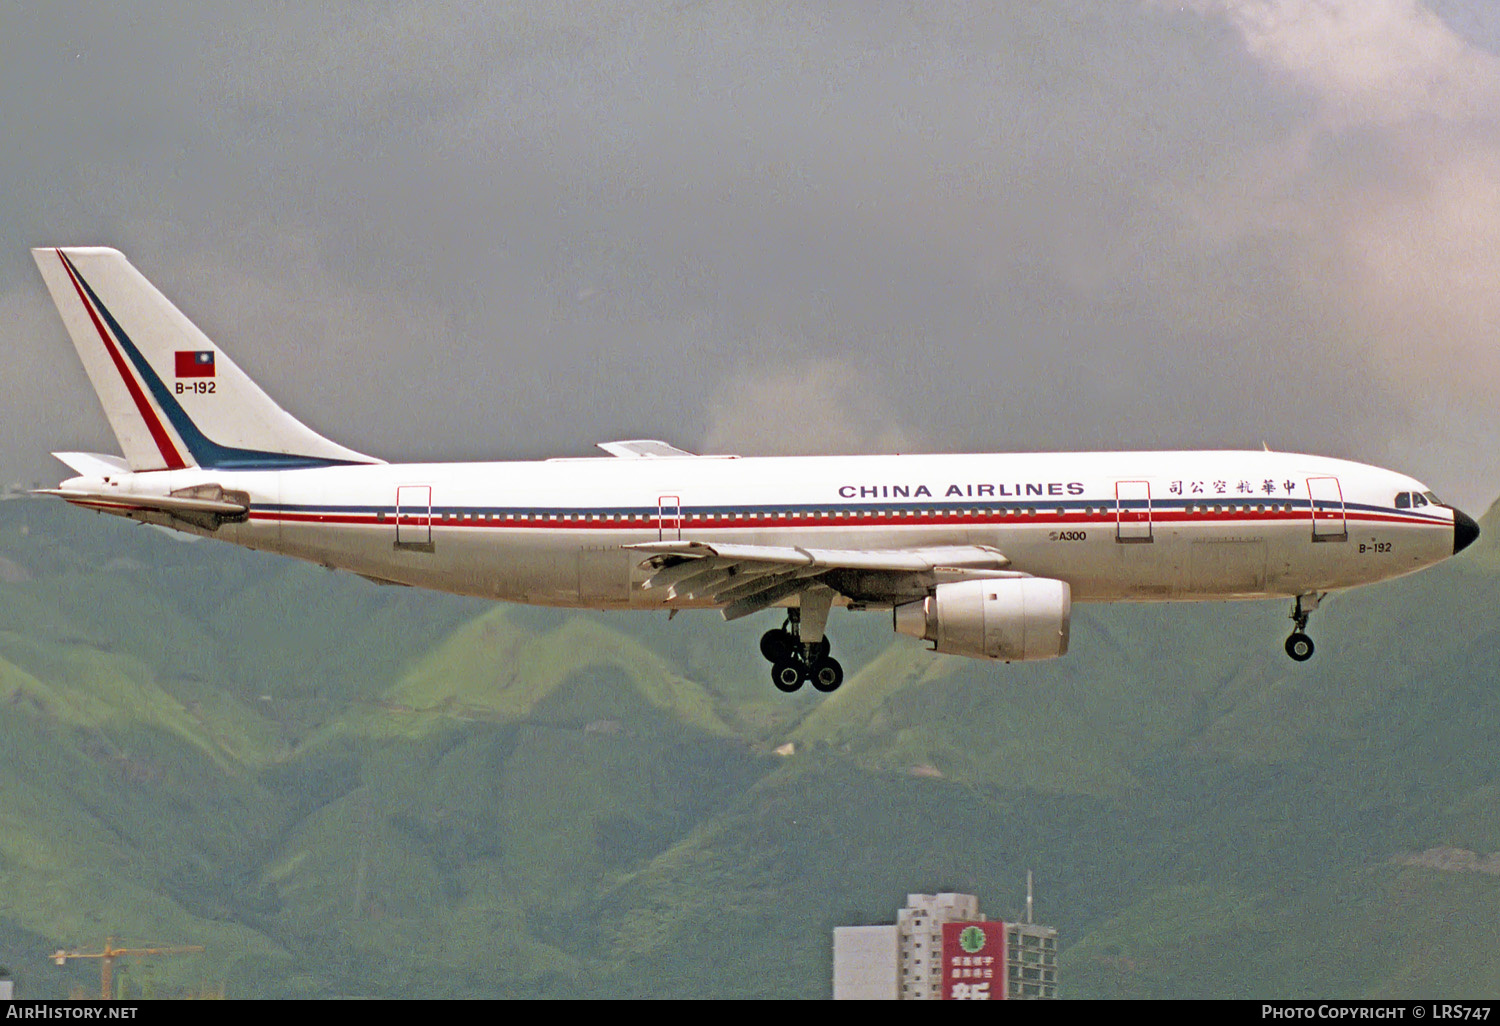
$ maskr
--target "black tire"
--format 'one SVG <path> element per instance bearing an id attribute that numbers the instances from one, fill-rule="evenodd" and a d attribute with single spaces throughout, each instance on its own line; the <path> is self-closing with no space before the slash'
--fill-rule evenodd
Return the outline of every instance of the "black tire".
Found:
<path id="1" fill-rule="evenodd" d="M 840 663 L 835 659 L 824 657 L 813 664 L 810 673 L 811 682 L 814 688 L 820 692 L 829 693 L 836 691 L 842 683 L 844 674 Z"/>
<path id="2" fill-rule="evenodd" d="M 783 660 L 775 663 L 772 670 L 772 681 L 776 688 L 785 693 L 793 693 L 799 690 L 806 679 L 807 670 L 801 663 L 790 660 Z"/>
<path id="3" fill-rule="evenodd" d="M 1286 639 L 1285 648 L 1288 656 L 1297 662 L 1303 662 L 1311 658 L 1314 652 L 1314 643 L 1308 635 L 1299 632 L 1295 632 Z"/>
<path id="4" fill-rule="evenodd" d="M 776 663 L 789 660 L 793 657 L 794 643 L 790 634 L 786 631 L 778 628 L 767 631 L 760 639 L 760 652 L 768 662 Z"/>

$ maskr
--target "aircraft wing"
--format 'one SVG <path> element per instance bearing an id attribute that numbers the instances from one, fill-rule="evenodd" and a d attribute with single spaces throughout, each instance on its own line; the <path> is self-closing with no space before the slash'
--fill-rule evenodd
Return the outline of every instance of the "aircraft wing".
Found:
<path id="1" fill-rule="evenodd" d="M 596 443 L 596 446 L 613 456 L 621 458 L 672 458 L 691 457 L 697 454 L 683 450 L 661 440 L 649 439 L 633 439 Z"/>
<path id="2" fill-rule="evenodd" d="M 653 571 L 642 589 L 663 589 L 664 602 L 709 599 L 722 607 L 725 619 L 735 619 L 757 612 L 819 584 L 861 600 L 911 600 L 913 588 L 942 580 L 970 578 L 1025 576 L 1006 569 L 1011 561 L 996 549 L 975 545 L 886 550 L 828 549 L 676 540 L 640 543 L 625 547 L 648 555 L 641 566 Z"/>

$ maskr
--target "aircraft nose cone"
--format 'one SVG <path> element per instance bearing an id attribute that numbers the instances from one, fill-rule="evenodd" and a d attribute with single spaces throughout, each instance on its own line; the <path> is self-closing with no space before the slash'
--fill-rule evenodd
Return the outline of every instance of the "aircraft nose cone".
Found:
<path id="1" fill-rule="evenodd" d="M 1471 518 L 1455 508 L 1454 512 L 1454 531 L 1453 552 L 1456 554 L 1469 546 L 1476 540 L 1480 533 L 1479 525 Z"/>

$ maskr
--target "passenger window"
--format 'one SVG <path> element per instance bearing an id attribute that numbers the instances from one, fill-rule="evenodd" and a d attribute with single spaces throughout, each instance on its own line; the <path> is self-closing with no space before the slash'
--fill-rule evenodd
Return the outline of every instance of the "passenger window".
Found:
<path id="1" fill-rule="evenodd" d="M 1407 492 L 1397 493 L 1395 500 L 1395 506 L 1399 509 L 1406 509 L 1411 508 L 1411 493 Z"/>

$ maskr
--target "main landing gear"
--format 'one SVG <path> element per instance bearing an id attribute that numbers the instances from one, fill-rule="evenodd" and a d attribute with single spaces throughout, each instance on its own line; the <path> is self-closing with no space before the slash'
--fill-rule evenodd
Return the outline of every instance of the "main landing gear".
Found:
<path id="1" fill-rule="evenodd" d="M 1301 662 L 1310 659 L 1314 652 L 1314 644 L 1311 638 L 1305 633 L 1311 613 L 1317 608 L 1323 595 L 1318 593 L 1310 593 L 1297 597 L 1290 617 L 1294 623 L 1294 630 L 1285 643 L 1285 649 L 1289 657 L 1296 661 Z"/>
<path id="2" fill-rule="evenodd" d="M 772 681 L 781 692 L 792 693 L 798 691 L 804 683 L 810 681 L 815 689 L 824 693 L 830 693 L 838 689 L 843 680 L 843 670 L 840 663 L 830 656 L 831 644 L 825 635 L 815 641 L 803 642 L 801 634 L 801 610 L 794 607 L 789 609 L 787 619 L 782 628 L 770 630 L 763 635 L 760 642 L 761 653 L 772 665 Z"/>

